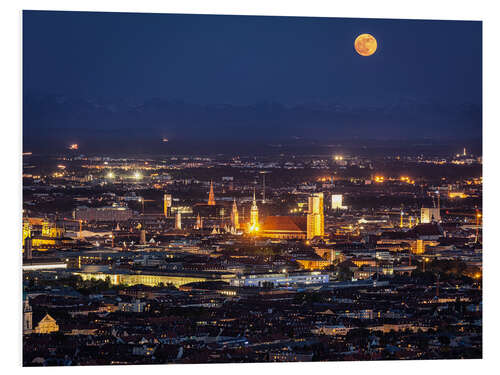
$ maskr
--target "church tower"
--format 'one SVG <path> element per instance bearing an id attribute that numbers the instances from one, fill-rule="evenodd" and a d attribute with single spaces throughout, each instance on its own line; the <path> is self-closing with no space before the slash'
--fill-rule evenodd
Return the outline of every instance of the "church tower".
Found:
<path id="1" fill-rule="evenodd" d="M 314 193 L 309 196 L 308 202 L 307 225 L 307 239 L 312 239 L 312 238 L 320 236 L 320 237 L 324 236 L 324 222 L 323 193 Z"/>
<path id="2" fill-rule="evenodd" d="M 250 229 L 249 227 L 250 232 L 257 232 L 259 229 L 259 216 L 258 209 L 256 201 L 255 192 L 255 187 L 254 189 L 253 200 L 250 213 Z"/>
<path id="3" fill-rule="evenodd" d="M 238 228 L 239 230 L 239 216 L 237 207 L 235 199 L 234 198 L 231 214 L 231 224 L 234 231 L 236 231 Z"/>
<path id="4" fill-rule="evenodd" d="M 30 298 L 26 297 L 23 302 L 24 302 L 23 309 L 23 332 L 27 334 L 31 333 L 33 328 L 32 325 L 32 310 L 31 306 L 29 302 L 29 299 Z"/>
<path id="5" fill-rule="evenodd" d="M 216 204 L 215 202 L 213 186 L 213 182 L 212 181 L 210 185 L 210 189 L 209 196 L 208 205 L 212 206 Z"/>
<path id="6" fill-rule="evenodd" d="M 195 229 L 199 229 L 198 230 L 202 229 L 203 225 L 202 223 L 202 219 L 199 213 L 198 213 L 196 221 L 196 224 Z"/>

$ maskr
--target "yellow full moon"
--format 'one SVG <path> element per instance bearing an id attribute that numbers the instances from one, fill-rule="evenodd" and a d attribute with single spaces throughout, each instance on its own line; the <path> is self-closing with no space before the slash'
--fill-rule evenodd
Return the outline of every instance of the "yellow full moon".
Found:
<path id="1" fill-rule="evenodd" d="M 375 38 L 371 35 L 369 34 L 361 34 L 355 39 L 354 46 L 359 55 L 364 56 L 369 56 L 376 52 L 377 46 L 377 42 Z"/>

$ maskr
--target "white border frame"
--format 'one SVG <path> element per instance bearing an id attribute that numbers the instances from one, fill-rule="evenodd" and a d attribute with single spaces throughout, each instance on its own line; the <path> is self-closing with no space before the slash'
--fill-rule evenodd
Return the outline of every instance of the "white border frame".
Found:
<path id="1" fill-rule="evenodd" d="M 429 372 L 477 373 L 494 369 L 498 356 L 495 349 L 500 336 L 496 317 L 499 305 L 497 295 L 498 273 L 493 265 L 499 263 L 499 250 L 495 248 L 495 213 L 499 211 L 499 198 L 494 189 L 500 185 L 496 165 L 500 158 L 497 152 L 498 126 L 498 90 L 500 86 L 498 69 L 500 65 L 497 39 L 500 34 L 499 10 L 494 1 L 475 2 L 459 0 L 451 1 L 422 0 L 415 2 L 389 0 L 326 1 L 311 0 L 304 2 L 261 0 L 238 2 L 227 0 L 186 0 L 174 2 L 155 0 L 123 0 L 119 1 L 77 0 L 70 1 L 50 0 L 36 1 L 21 0 L 1 3 L 0 24 L 2 39 L 1 80 L 2 125 L 1 150 L 5 169 L 2 187 L 4 200 L 1 225 L 3 237 L 8 240 L 3 242 L 4 269 L 1 274 L 4 306 L 2 310 L 2 368 L 10 372 L 36 371 L 40 373 L 61 373 L 68 368 L 49 368 L 25 369 L 21 367 L 21 259 L 19 250 L 21 233 L 22 114 L 21 110 L 22 46 L 22 9 L 41 10 L 109 11 L 116 12 L 217 14 L 378 18 L 483 20 L 483 92 L 483 151 L 485 186 L 484 190 L 485 238 L 484 269 L 485 280 L 484 299 L 484 337 L 483 360 L 364 362 L 345 362 L 270 364 L 179 365 L 138 367 L 133 366 L 80 367 L 69 370 L 79 373 L 91 371 L 115 373 L 132 373 L 143 370 L 150 372 L 168 372 L 194 374 L 201 371 L 211 373 L 242 373 L 287 371 L 292 374 L 308 372 L 345 371 L 351 374 L 396 372 L 403 371 L 409 374 L 419 374 Z"/>

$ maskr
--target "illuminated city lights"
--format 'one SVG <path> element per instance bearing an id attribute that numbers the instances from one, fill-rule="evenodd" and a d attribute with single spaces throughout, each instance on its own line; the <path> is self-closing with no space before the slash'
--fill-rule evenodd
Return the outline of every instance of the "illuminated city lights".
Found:
<path id="1" fill-rule="evenodd" d="M 482 178 L 467 176 L 453 183 L 448 176 L 430 177 L 419 171 L 419 187 L 409 174 L 376 174 L 373 178 L 348 175 L 343 163 L 334 163 L 336 170 L 318 175 L 316 167 L 323 162 L 309 163 L 310 169 L 297 166 L 306 164 L 299 156 L 285 165 L 275 164 L 273 175 L 294 172 L 300 182 L 277 179 L 267 186 L 266 203 L 261 206 L 257 198 L 261 193 L 253 177 L 270 164 L 240 157 L 235 164 L 233 155 L 215 160 L 182 156 L 163 160 L 159 158 L 137 159 L 132 158 L 84 157 L 82 165 L 66 157 L 59 158 L 56 171 L 48 175 L 23 173 L 28 181 L 40 180 L 34 187 L 37 195 L 27 198 L 26 213 L 30 210 L 32 202 L 51 204 L 58 201 L 43 190 L 43 186 L 76 186 L 74 210 L 63 222 L 27 217 L 23 223 L 23 256 L 32 258 L 61 253 L 57 260 L 41 264 L 25 265 L 24 272 L 66 272 L 86 280 L 109 280 L 113 286 L 121 291 L 125 282 L 138 288 L 156 288 L 158 283 L 175 285 L 178 294 L 194 304 L 208 303 L 190 290 L 207 287 L 203 283 L 224 280 L 228 285 L 210 293 L 202 292 L 214 301 L 218 298 L 238 298 L 248 309 L 248 299 L 234 286 L 239 285 L 255 288 L 255 293 L 270 293 L 275 298 L 282 293 L 302 292 L 310 286 L 321 293 L 332 293 L 339 284 L 348 287 L 364 283 L 364 288 L 383 285 L 396 299 L 408 298 L 391 284 L 401 276 L 414 292 L 422 290 L 422 298 L 411 311 L 422 305 L 433 303 L 435 280 L 430 277 L 439 273 L 442 261 L 452 255 L 466 264 L 462 275 L 474 281 L 474 289 L 463 289 L 475 294 L 481 287 L 482 212 L 477 208 L 482 188 Z M 369 299 L 363 301 L 363 309 L 374 312 L 358 312 L 356 301 L 342 315 L 366 314 L 367 318 L 380 319 L 387 313 Z M 242 167 L 253 172 L 247 177 L 233 178 Z M 448 221 L 459 224 L 445 235 L 442 228 Z M 429 280 L 416 281 L 417 269 L 426 272 Z M 225 177 L 211 175 L 212 168 L 225 168 Z M 70 249 L 85 243 L 89 250 L 79 250 L 74 258 Z M 443 288 L 439 298 L 457 298 Z M 147 309 L 145 299 L 140 298 L 136 309 Z M 120 175 L 130 178 L 120 178 L 120 184 L 106 183 Z M 126 309 L 131 302 L 120 302 L 120 308 Z M 273 314 L 281 314 L 281 309 L 274 307 Z M 377 158 L 367 162 L 377 166 Z M 200 164 L 204 175 L 197 175 Z M 194 256 L 198 258 L 194 264 L 189 258 Z M 372 242 L 362 241 L 372 235 Z M 457 244 L 452 249 L 446 241 Z M 417 205 L 422 201 L 426 202 L 424 208 Z M 287 309 L 294 305 L 282 302 Z M 404 320 L 417 324 L 411 317 Z M 464 282 L 453 280 L 454 286 Z M 217 243 L 218 250 L 209 243 Z M 311 325 L 309 333 L 317 329 Z"/>

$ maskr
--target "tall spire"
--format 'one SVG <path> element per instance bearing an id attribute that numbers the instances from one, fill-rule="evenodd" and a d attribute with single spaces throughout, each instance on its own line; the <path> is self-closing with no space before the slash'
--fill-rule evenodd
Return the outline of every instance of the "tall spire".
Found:
<path id="1" fill-rule="evenodd" d="M 239 229 L 239 215 L 237 207 L 236 201 L 237 200 L 233 199 L 233 203 L 231 215 L 231 220 L 232 228 L 235 230 Z"/>
<path id="2" fill-rule="evenodd" d="M 213 187 L 213 183 L 211 180 L 209 196 L 208 205 L 212 205 L 211 206 L 216 204 L 215 201 Z"/>
<path id="3" fill-rule="evenodd" d="M 249 231 L 252 232 L 257 232 L 259 229 L 259 217 L 258 219 L 259 214 L 255 195 L 255 187 L 254 190 L 253 200 L 250 212 L 250 220 Z"/>

